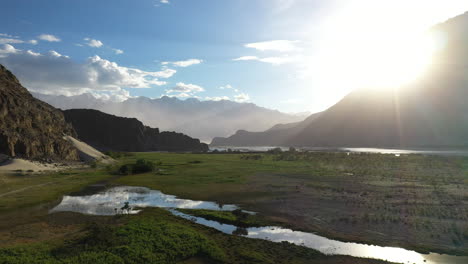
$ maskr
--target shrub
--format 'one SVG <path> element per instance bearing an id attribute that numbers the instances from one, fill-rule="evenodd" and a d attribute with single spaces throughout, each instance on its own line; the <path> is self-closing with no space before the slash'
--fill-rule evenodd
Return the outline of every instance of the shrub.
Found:
<path id="1" fill-rule="evenodd" d="M 119 168 L 118 173 L 122 175 L 126 175 L 128 174 L 130 170 L 128 165 L 123 165 Z"/>
<path id="2" fill-rule="evenodd" d="M 277 147 L 278 148 L 269 149 L 267 152 L 271 154 L 278 154 L 283 152 L 281 148 Z"/>
<path id="3" fill-rule="evenodd" d="M 136 161 L 136 162 L 132 167 L 132 173 L 136 173 L 134 174 L 141 173 L 152 172 L 155 168 L 155 164 L 152 162 L 144 159 L 140 159 Z"/>

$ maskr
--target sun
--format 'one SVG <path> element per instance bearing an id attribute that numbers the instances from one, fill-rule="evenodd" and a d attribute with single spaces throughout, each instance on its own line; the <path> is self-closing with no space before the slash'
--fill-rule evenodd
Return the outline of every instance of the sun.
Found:
<path id="1" fill-rule="evenodd" d="M 433 55 L 435 51 L 434 42 L 429 33 L 406 36 L 377 36 L 373 35 L 371 39 L 361 38 L 360 43 L 356 43 L 352 50 L 348 59 L 349 69 L 356 77 L 354 85 L 365 88 L 382 89 L 388 89 L 397 88 L 418 79 L 424 74 L 431 64 Z M 375 37 L 380 38 L 375 41 Z"/>
<path id="2" fill-rule="evenodd" d="M 430 31 L 430 27 L 453 10 L 434 9 L 443 15 L 432 13 L 425 13 L 419 8 L 426 2 L 417 0 L 411 2 L 399 0 L 389 1 L 363 1 L 351 1 L 351 5 L 345 6 L 321 26 L 323 32 L 320 40 L 320 49 L 315 57 L 320 63 L 320 73 L 318 78 L 322 78 L 324 83 L 336 86 L 345 86 L 352 90 L 358 88 L 391 89 L 401 87 L 421 77 L 430 67 L 433 62 L 434 53 L 441 48 L 440 36 Z"/>

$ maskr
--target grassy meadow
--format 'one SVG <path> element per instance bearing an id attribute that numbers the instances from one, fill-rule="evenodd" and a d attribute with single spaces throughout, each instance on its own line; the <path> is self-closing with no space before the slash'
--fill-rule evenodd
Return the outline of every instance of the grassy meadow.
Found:
<path id="1" fill-rule="evenodd" d="M 184 210 L 185 213 L 243 226 L 250 226 L 274 224 L 317 233 L 340 240 L 365 242 L 386 246 L 399 246 L 416 250 L 468 255 L 468 159 L 463 157 L 446 157 L 411 155 L 400 156 L 375 154 L 319 153 L 282 152 L 259 154 L 206 154 L 138 153 L 115 155 L 117 163 L 113 165 L 99 165 L 95 168 L 80 169 L 57 173 L 38 174 L 20 173 L 0 176 L 0 236 L 0 263 L 47 263 L 289 263 L 384 263 L 378 261 L 357 259 L 349 257 L 327 257 L 313 250 L 285 243 L 280 244 L 226 235 L 183 219 L 178 218 L 161 209 L 146 209 L 140 215 L 107 217 L 82 215 L 74 213 L 60 213 L 48 214 L 48 210 L 59 203 L 62 195 L 79 191 L 89 184 L 100 182 L 108 186 L 121 185 L 144 186 L 183 198 L 236 204 L 247 210 L 258 212 L 255 216 L 241 216 L 228 212 L 215 212 L 207 210 Z M 135 174 L 129 172 L 121 173 L 122 166 L 134 164 L 142 158 L 156 165 L 155 171 Z"/>

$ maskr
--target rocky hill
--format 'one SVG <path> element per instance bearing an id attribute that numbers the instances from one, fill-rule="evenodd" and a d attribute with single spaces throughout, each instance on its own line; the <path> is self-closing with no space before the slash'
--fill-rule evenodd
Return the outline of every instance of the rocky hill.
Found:
<path id="1" fill-rule="evenodd" d="M 79 139 L 96 148 L 103 151 L 111 150 L 118 151 L 208 151 L 208 146 L 195 139 L 183 134 L 174 132 L 160 132 L 158 128 L 153 128 L 143 125 L 143 123 L 134 118 L 128 118 L 120 117 L 104 113 L 96 110 L 84 109 L 72 109 L 63 111 L 66 120 L 72 124 L 78 135 Z"/>
<path id="2" fill-rule="evenodd" d="M 75 132 L 71 125 L 67 124 L 61 111 L 56 109 L 48 104 L 36 99 L 22 86 L 14 75 L 0 64 L 0 154 L 4 154 L 13 157 L 20 157 L 30 159 L 53 160 L 79 160 L 78 153 L 71 143 L 64 139 L 64 135 L 75 136 Z"/>

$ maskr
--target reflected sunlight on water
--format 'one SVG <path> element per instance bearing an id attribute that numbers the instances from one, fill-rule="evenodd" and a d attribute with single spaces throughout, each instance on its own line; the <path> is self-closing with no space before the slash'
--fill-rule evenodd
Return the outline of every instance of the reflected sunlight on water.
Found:
<path id="1" fill-rule="evenodd" d="M 279 227 L 254 227 L 245 229 L 232 225 L 224 224 L 199 217 L 195 217 L 179 212 L 176 208 L 204 209 L 230 211 L 239 208 L 234 205 L 221 205 L 214 202 L 200 201 L 195 201 L 187 199 L 180 199 L 173 195 L 168 195 L 156 190 L 140 187 L 123 187 L 113 188 L 97 194 L 86 196 L 65 196 L 60 204 L 50 212 L 68 211 L 94 215 L 115 215 L 121 213 L 135 214 L 139 212 L 136 208 L 155 207 L 166 208 L 175 215 L 215 229 L 228 234 L 241 234 L 247 237 L 267 240 L 275 242 L 281 242 L 285 241 L 317 250 L 327 255 L 347 255 L 357 257 L 380 259 L 398 263 L 435 264 L 468 264 L 468 257 L 463 257 L 435 254 L 420 254 L 414 251 L 392 247 L 386 247 L 337 241 L 313 234 Z M 127 202 L 131 209 L 123 211 Z"/>

